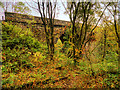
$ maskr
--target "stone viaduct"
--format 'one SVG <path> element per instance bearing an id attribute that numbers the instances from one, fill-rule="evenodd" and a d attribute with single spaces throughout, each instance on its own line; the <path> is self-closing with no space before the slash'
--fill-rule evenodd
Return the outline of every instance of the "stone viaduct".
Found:
<path id="1" fill-rule="evenodd" d="M 11 24 L 18 25 L 23 28 L 30 28 L 34 34 L 35 37 L 39 39 L 37 40 L 44 42 L 45 40 L 45 33 L 41 18 L 41 17 L 27 15 L 15 13 L 9 12 L 5 12 L 5 21 L 9 21 L 13 23 Z M 59 37 L 63 34 L 64 34 L 65 30 L 65 27 L 71 24 L 70 23 L 69 21 L 57 20 L 56 18 L 54 21 L 54 29 L 55 43 L 56 43 Z"/>

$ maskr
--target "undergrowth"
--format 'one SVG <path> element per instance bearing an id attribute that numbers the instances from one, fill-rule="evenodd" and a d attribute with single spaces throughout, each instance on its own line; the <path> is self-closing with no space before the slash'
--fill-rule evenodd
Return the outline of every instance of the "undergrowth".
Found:
<path id="1" fill-rule="evenodd" d="M 54 62 L 50 61 L 48 57 L 47 56 L 47 47 L 45 43 L 42 43 L 37 40 L 29 29 L 23 29 L 19 27 L 15 26 L 10 23 L 3 23 L 3 32 L 2 39 L 3 43 L 2 54 L 2 84 L 3 88 L 54 88 L 119 88 L 118 80 L 118 76 L 119 72 L 118 69 L 118 61 L 116 60 L 112 60 L 106 56 L 106 58 L 102 61 L 96 59 L 96 61 L 100 61 L 98 62 L 92 62 L 92 65 L 87 58 L 79 59 L 77 60 L 78 62 L 76 66 L 74 66 L 74 62 L 72 58 L 69 58 L 66 54 L 61 51 L 64 46 L 59 39 L 55 45 L 55 49 Z M 94 75 L 91 73 L 94 72 Z"/>

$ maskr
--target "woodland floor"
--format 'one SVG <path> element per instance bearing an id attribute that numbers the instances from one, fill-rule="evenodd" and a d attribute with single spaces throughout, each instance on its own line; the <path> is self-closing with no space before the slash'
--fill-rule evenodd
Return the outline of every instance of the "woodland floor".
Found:
<path id="1" fill-rule="evenodd" d="M 16 73 L 8 72 L 10 73 L 5 73 L 2 75 L 2 79 L 9 83 L 2 85 L 3 89 L 15 89 L 19 88 L 23 89 L 38 88 L 114 88 L 118 83 L 117 79 L 109 82 L 114 82 L 108 86 L 108 84 L 103 80 L 107 80 L 106 79 L 110 80 L 108 73 L 100 69 L 100 68 L 104 67 L 106 63 L 100 66 L 100 62 L 99 64 L 96 63 L 98 62 L 93 60 L 92 64 L 93 66 L 93 70 L 95 70 L 95 74 L 94 77 L 91 73 L 91 67 L 89 63 L 89 61 L 82 59 L 83 60 L 79 60 L 79 66 L 78 64 L 75 68 L 73 60 L 69 58 L 64 54 L 60 52 L 56 52 L 56 54 L 54 58 L 54 62 L 46 59 L 42 60 L 40 59 L 41 57 L 41 53 L 39 52 L 37 52 L 33 54 L 35 55 L 30 56 L 31 62 L 34 66 L 33 68 L 22 68 Z M 56 49 L 60 49 L 61 46 L 60 46 Z M 119 77 L 114 77 L 117 78 Z"/>

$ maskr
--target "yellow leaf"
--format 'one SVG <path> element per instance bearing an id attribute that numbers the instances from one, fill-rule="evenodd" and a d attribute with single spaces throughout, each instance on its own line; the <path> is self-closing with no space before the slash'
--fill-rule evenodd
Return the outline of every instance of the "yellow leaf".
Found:
<path id="1" fill-rule="evenodd" d="M 111 88 L 114 88 L 114 84 L 111 84 Z"/>

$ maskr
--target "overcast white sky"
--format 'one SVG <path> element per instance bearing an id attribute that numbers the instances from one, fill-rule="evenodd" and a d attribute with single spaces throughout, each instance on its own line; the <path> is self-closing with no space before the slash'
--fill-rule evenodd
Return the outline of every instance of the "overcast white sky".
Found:
<path id="1" fill-rule="evenodd" d="M 59 9 L 59 11 L 57 8 L 57 13 L 58 13 L 55 18 L 61 20 L 70 21 L 69 16 L 66 14 L 64 14 L 65 10 L 64 7 L 63 7 L 61 2 L 59 1 L 57 4 L 57 5 Z M 37 10 L 31 8 L 30 7 L 31 11 L 30 15 L 36 16 L 40 16 L 39 12 L 37 12 Z M 2 8 L 0 6 L 0 20 L 2 20 L 2 16 L 4 16 L 4 12 Z M 10 12 L 12 12 L 10 4 L 8 10 Z M 26 5 L 28 6 L 27 3 Z M 29 0 L 25 0 L 27 1 Z"/>
<path id="2" fill-rule="evenodd" d="M 65 10 L 61 2 L 58 2 L 57 5 L 58 6 L 57 13 L 59 14 L 56 14 L 56 19 L 68 21 L 70 21 L 69 16 L 68 14 L 64 14 Z M 31 15 L 36 16 L 40 16 L 39 12 L 36 12 L 33 8 L 31 14 Z M 59 10 L 58 11 L 58 9 L 59 9 Z"/>

